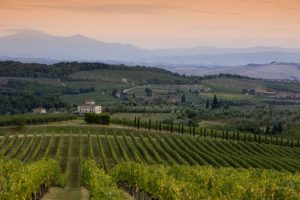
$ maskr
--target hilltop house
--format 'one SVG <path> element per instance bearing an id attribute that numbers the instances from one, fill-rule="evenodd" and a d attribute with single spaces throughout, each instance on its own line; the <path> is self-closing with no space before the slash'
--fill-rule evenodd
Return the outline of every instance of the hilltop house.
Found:
<path id="1" fill-rule="evenodd" d="M 81 114 L 90 113 L 94 113 L 98 114 L 102 113 L 102 107 L 98 105 L 96 105 L 95 101 L 87 100 L 86 100 L 84 105 L 79 105 L 77 108 L 77 113 Z"/>
<path id="2" fill-rule="evenodd" d="M 33 111 L 32 109 L 33 113 L 38 114 L 46 114 L 47 112 L 46 108 L 40 107 L 36 107 L 38 108 L 34 108 Z"/>

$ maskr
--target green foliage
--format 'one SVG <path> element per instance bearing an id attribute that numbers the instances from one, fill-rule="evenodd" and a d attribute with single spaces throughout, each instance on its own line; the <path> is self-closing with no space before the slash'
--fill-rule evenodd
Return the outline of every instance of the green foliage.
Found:
<path id="1" fill-rule="evenodd" d="M 183 94 L 181 98 L 181 103 L 186 103 L 186 96 Z"/>
<path id="2" fill-rule="evenodd" d="M 271 132 L 273 135 L 282 133 L 283 131 L 282 123 L 281 122 L 277 122 L 279 123 L 274 124 Z"/>
<path id="3" fill-rule="evenodd" d="M 119 72 L 123 72 L 135 74 L 131 72 L 142 72 L 138 74 L 139 78 L 145 79 L 144 77 L 147 77 L 147 84 L 157 84 L 170 83 L 170 81 L 164 78 L 160 78 L 157 76 L 172 78 L 172 83 L 186 83 L 190 81 L 183 76 L 178 75 L 180 74 L 173 73 L 163 69 L 151 67 L 137 66 L 133 66 L 129 67 L 124 65 L 117 65 L 100 63 L 72 62 L 66 62 L 58 63 L 53 65 L 35 64 L 29 64 L 17 62 L 9 61 L 0 62 L 0 77 L 29 77 L 38 78 L 42 77 L 47 78 L 59 78 L 67 81 L 70 80 L 74 81 L 74 79 L 68 75 L 78 72 L 86 72 L 98 70 L 106 71 Z M 124 73 L 119 76 L 124 77 Z M 152 76 L 146 76 L 145 73 Z M 144 76 L 141 76 L 142 73 Z"/>
<path id="4" fill-rule="evenodd" d="M 102 114 L 90 113 L 86 113 L 84 119 L 86 123 L 91 124 L 102 124 L 109 125 L 110 121 L 110 115 L 108 114 Z"/>
<path id="5" fill-rule="evenodd" d="M 300 190 L 298 186 L 300 182 L 300 175 L 283 172 L 279 172 L 268 170 L 247 169 L 247 170 L 228 168 L 197 167 L 181 166 L 167 167 L 159 165 L 147 166 L 135 163 L 123 163 L 113 168 L 110 172 L 115 181 L 124 182 L 128 184 L 136 190 L 141 192 L 145 192 L 149 195 L 159 199 L 180 200 L 209 199 L 254 199 L 298 199 L 300 194 Z"/>
<path id="6" fill-rule="evenodd" d="M 216 95 L 215 94 L 213 100 L 212 105 L 212 109 L 216 109 L 220 107 L 219 106 L 218 100 Z"/>
<path id="7" fill-rule="evenodd" d="M 94 200 L 117 200 L 124 199 L 124 195 L 122 191 L 117 188 L 116 184 L 110 176 L 105 173 L 105 171 L 99 168 L 94 160 L 88 160 L 86 161 L 85 161 L 82 167 L 82 175 L 81 173 L 82 184 L 87 187 L 90 191 L 91 199 Z"/>
<path id="8" fill-rule="evenodd" d="M 146 96 L 151 97 L 152 95 L 152 89 L 150 88 L 145 88 L 145 90 Z"/>
<path id="9" fill-rule="evenodd" d="M 118 96 L 117 97 L 118 93 L 118 90 L 117 89 L 113 89 L 112 93 L 112 97 L 117 98 Z"/>
<path id="10" fill-rule="evenodd" d="M 26 124 L 27 125 L 40 124 L 53 122 L 64 121 L 73 120 L 77 118 L 73 115 L 67 114 L 42 114 L 44 115 L 36 114 L 25 114 L 23 115 L 0 115 L 0 127 L 3 126 L 22 126 Z"/>
<path id="11" fill-rule="evenodd" d="M 65 110 L 69 108 L 69 105 L 58 98 L 56 97 L 48 97 L 32 95 L 22 94 L 14 94 L 4 95 L 0 94 L 0 114 L 16 114 L 32 112 L 34 108 L 42 106 L 49 110 L 50 109 L 65 109 Z"/>
<path id="12" fill-rule="evenodd" d="M 209 109 L 210 105 L 209 99 L 207 99 L 206 102 L 206 109 Z"/>
<path id="13" fill-rule="evenodd" d="M 61 185 L 62 182 L 60 169 L 59 165 L 57 161 L 51 160 L 42 160 L 28 165 L 24 165 L 16 161 L 13 161 L 0 159 L 0 186 L 1 184 L 0 193 L 0 199 L 5 199 L 9 200 L 16 199 L 31 199 L 34 195 L 37 199 L 39 196 L 39 192 L 46 189 L 53 185 Z"/>
<path id="14" fill-rule="evenodd" d="M 11 124 L 13 124 L 20 128 L 24 126 L 25 124 L 25 119 L 21 117 L 16 117 L 18 118 L 13 118 L 11 122 L 13 123 Z"/>

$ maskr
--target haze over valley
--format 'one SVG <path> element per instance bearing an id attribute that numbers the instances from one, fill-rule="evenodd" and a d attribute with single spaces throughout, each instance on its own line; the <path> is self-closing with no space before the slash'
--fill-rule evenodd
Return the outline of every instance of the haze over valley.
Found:
<path id="1" fill-rule="evenodd" d="M 161 67 L 176 72 L 183 74 L 206 75 L 211 74 L 226 73 L 237 74 L 257 78 L 296 80 L 300 80 L 300 74 L 299 65 L 294 63 L 300 63 L 300 49 L 296 49 L 275 47 L 264 47 L 264 46 L 249 48 L 221 48 L 204 46 L 200 46 L 192 48 L 151 49 L 140 48 L 136 46 L 128 44 L 101 42 L 97 40 L 80 35 L 66 36 L 55 36 L 41 32 L 24 30 L 8 36 L 4 36 L 0 38 L 0 60 L 13 60 L 25 62 L 33 62 L 51 64 L 66 61 L 78 61 L 101 62 L 117 64 L 140 65 Z M 280 64 L 274 64 L 275 61 Z"/>

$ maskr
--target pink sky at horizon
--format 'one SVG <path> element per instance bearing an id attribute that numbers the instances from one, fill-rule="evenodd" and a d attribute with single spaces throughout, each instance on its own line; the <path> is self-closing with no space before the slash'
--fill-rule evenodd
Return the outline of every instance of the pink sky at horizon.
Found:
<path id="1" fill-rule="evenodd" d="M 262 45 L 267 46 L 278 46 L 296 48 L 300 48 L 300 1 L 296 0 L 187 0 L 116 0 L 112 1 L 94 0 L 87 1 L 81 0 L 0 0 L 0 35 L 8 35 L 18 29 L 33 29 L 56 35 L 70 35 L 79 34 L 94 38 L 102 41 L 128 43 L 147 48 L 189 47 L 203 45 L 223 47 L 249 47 Z"/>

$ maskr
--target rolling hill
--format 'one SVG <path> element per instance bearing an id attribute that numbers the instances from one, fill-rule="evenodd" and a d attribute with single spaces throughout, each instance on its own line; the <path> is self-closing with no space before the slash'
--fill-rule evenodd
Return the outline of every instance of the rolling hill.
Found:
<path id="1" fill-rule="evenodd" d="M 199 76 L 207 75 L 222 74 L 220 73 L 227 74 L 233 74 L 250 77 L 255 78 L 266 79 L 281 80 L 300 81 L 300 64 L 286 63 L 271 63 L 269 64 L 249 64 L 244 66 L 238 67 L 228 67 L 210 68 L 188 67 L 188 69 L 182 70 L 179 68 L 173 68 L 172 72 L 175 71 L 180 73 L 189 72 L 186 74 L 201 75 Z"/>

